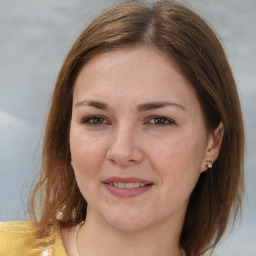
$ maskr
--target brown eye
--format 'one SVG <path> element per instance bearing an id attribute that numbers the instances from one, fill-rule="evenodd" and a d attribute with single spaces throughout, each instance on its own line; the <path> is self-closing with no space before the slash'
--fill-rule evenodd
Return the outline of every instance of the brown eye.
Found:
<path id="1" fill-rule="evenodd" d="M 108 124 L 109 122 L 104 118 L 100 116 L 92 116 L 87 118 L 82 122 L 87 124 L 90 125 L 95 125 Z"/>
<path id="2" fill-rule="evenodd" d="M 150 121 L 151 124 L 162 125 L 169 125 L 174 123 L 174 121 L 168 118 L 160 116 L 156 116 L 158 117 L 153 117 Z"/>
<path id="3" fill-rule="evenodd" d="M 101 117 L 96 117 L 89 119 L 89 122 L 93 124 L 102 124 L 104 121 L 105 120 Z"/>

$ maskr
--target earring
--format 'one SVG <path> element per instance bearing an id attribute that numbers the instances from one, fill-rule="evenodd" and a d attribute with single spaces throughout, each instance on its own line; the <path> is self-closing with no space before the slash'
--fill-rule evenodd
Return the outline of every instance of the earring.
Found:
<path id="1" fill-rule="evenodd" d="M 206 165 L 207 168 L 210 169 L 212 168 L 212 163 L 213 162 L 209 161 L 208 162 Z"/>

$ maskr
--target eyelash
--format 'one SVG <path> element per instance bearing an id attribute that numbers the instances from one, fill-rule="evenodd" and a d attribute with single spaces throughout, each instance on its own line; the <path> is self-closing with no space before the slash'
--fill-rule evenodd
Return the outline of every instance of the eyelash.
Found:
<path id="1" fill-rule="evenodd" d="M 174 120 L 171 119 L 163 116 L 152 116 L 154 117 L 150 117 L 149 122 L 152 120 L 154 120 L 154 122 L 159 121 L 163 123 L 149 123 L 152 124 L 159 126 L 166 126 L 175 124 Z"/>
<path id="2" fill-rule="evenodd" d="M 106 120 L 103 116 L 89 116 L 82 120 L 82 123 L 84 123 L 88 125 L 93 126 L 101 125 L 110 124 L 110 122 Z M 104 122 L 105 121 L 107 122 L 105 123 L 94 123 L 94 121 L 95 121 L 98 120 L 98 121 L 100 120 Z"/>
<path id="3" fill-rule="evenodd" d="M 111 124 L 108 120 L 104 119 L 106 118 L 102 116 L 89 116 L 82 120 L 82 123 L 84 123 L 87 125 L 92 126 L 107 125 Z M 146 123 L 146 124 L 148 123 L 153 125 L 162 126 L 166 126 L 175 124 L 175 121 L 169 118 L 162 116 L 154 116 L 150 117 Z M 155 123 L 159 121 L 163 123 Z M 151 122 L 153 119 L 154 123 Z"/>

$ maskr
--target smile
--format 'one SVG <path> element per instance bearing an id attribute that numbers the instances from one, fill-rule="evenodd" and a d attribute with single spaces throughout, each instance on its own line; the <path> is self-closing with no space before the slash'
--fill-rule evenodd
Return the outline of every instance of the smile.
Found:
<path id="1" fill-rule="evenodd" d="M 110 182 L 109 185 L 112 186 L 116 187 L 117 188 L 123 188 L 130 189 L 135 188 L 147 186 L 146 185 L 145 183 L 128 183 L 114 182 Z"/>
<path id="2" fill-rule="evenodd" d="M 103 184 L 107 190 L 109 192 L 113 195 L 117 197 L 124 198 L 126 198 L 138 196 L 148 191 L 154 185 L 152 182 L 136 178 L 132 178 L 114 177 L 107 178 L 109 179 L 104 180 Z"/>

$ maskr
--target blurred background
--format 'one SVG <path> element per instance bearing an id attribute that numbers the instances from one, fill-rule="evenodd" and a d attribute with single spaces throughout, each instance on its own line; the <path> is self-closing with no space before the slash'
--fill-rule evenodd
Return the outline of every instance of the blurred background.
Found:
<path id="1" fill-rule="evenodd" d="M 58 73 L 66 54 L 74 41 L 86 24 L 104 9 L 118 1 L 104 0 L 93 1 L 85 0 L 0 0 L 0 221 L 29 219 L 24 214 L 31 182 L 40 165 L 40 158 L 43 130 L 48 111 L 51 93 Z M 214 255 L 225 256 L 256 256 L 256 244 L 255 236 L 256 228 L 256 174 L 255 170 L 256 162 L 256 26 L 256 0 L 185 0 L 180 2 L 187 4 L 208 20 L 220 37 L 230 61 L 239 90 L 245 120 L 247 141 L 246 167 L 245 171 L 247 187 L 244 204 L 244 211 L 242 223 L 238 223 L 233 233 L 228 234 L 218 247 Z"/>

